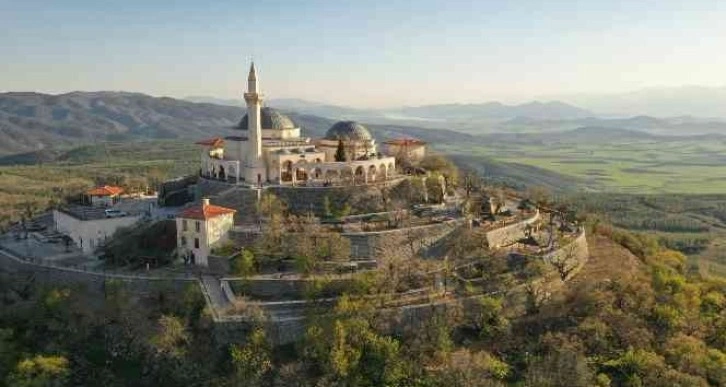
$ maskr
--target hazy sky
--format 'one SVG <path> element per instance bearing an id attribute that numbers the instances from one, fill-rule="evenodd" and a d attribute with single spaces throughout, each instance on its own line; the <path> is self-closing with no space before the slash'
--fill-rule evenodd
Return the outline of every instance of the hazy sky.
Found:
<path id="1" fill-rule="evenodd" d="M 522 101 L 546 95 L 580 92 L 618 92 L 648 87 L 686 85 L 726 86 L 726 1 L 711 0 L 565 1 L 470 1 L 396 0 L 206 1 L 0 0 L 0 90 L 58 92 L 77 90 L 125 90 L 172 96 L 207 95 L 225 98 L 242 96 L 250 58 L 257 62 L 263 91 L 271 98 L 295 97 L 355 106 L 411 105 L 444 102 Z"/>

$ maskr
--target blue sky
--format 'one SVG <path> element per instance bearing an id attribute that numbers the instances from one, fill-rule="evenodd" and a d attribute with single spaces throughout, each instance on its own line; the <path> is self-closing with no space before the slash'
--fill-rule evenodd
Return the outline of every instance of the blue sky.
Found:
<path id="1" fill-rule="evenodd" d="M 383 106 L 454 102 L 479 102 L 495 100 L 518 102 L 552 95 L 578 93 L 611 93 L 650 87 L 686 85 L 726 86 L 726 1 L 553 1 L 435 1 L 431 0 L 291 1 L 158 1 L 0 0 L 0 91 L 30 90 L 56 93 L 77 90 L 124 90 L 179 97 L 200 94 L 232 99 L 242 94 L 250 57 L 258 64 L 263 91 L 271 98 L 295 97 L 353 106 Z"/>

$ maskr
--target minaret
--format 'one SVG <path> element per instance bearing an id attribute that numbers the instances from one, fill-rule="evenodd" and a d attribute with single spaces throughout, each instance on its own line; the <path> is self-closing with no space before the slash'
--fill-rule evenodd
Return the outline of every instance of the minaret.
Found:
<path id="1" fill-rule="evenodd" d="M 262 153 L 261 112 L 260 112 L 263 99 L 263 95 L 258 93 L 258 82 L 256 68 L 252 62 L 248 77 L 248 91 L 243 95 L 247 105 L 248 125 L 248 148 L 246 154 L 245 179 L 248 184 L 257 184 L 266 180 L 264 164 Z"/>

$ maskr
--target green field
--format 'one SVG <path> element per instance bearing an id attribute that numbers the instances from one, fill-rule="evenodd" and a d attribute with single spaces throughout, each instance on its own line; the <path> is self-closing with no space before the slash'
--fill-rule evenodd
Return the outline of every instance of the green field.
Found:
<path id="1" fill-rule="evenodd" d="M 498 161 L 525 164 L 549 170 L 580 179 L 584 188 L 597 191 L 641 194 L 648 193 L 690 193 L 703 194 L 726 193 L 726 142 L 695 139 L 683 140 L 640 140 L 602 143 L 588 142 L 565 143 L 561 142 L 543 143 L 509 142 L 495 142 L 488 144 L 465 145 L 456 149 L 458 153 L 487 157 Z M 453 147 L 444 147 L 451 151 Z"/>

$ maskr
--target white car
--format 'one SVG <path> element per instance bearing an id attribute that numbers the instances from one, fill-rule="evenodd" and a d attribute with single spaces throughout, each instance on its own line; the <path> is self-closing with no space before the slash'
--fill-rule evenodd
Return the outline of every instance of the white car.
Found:
<path id="1" fill-rule="evenodd" d="M 127 213 L 116 209 L 106 209 L 105 211 L 105 215 L 107 218 L 111 218 L 122 217 L 128 215 Z"/>

